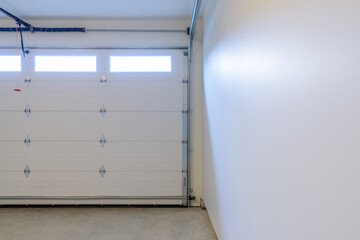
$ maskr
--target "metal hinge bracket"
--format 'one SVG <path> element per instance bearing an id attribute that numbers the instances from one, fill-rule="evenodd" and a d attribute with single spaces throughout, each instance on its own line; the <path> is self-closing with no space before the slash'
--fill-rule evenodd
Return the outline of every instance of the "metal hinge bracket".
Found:
<path id="1" fill-rule="evenodd" d="M 189 199 L 191 201 L 196 200 L 196 197 L 195 196 L 191 196 L 190 194 Z"/>
<path id="2" fill-rule="evenodd" d="M 24 144 L 25 143 L 27 147 L 29 147 L 31 142 L 30 137 L 29 138 L 28 134 L 24 140 Z"/>
<path id="3" fill-rule="evenodd" d="M 28 165 L 27 164 L 24 170 L 24 173 L 27 178 L 29 177 L 30 173 L 30 169 Z"/>
<path id="4" fill-rule="evenodd" d="M 27 87 L 29 87 L 31 83 L 31 77 L 28 75 L 27 75 L 24 81 Z"/>
<path id="5" fill-rule="evenodd" d="M 100 108 L 100 113 L 102 117 L 105 117 L 107 111 L 104 105 L 103 105 L 101 109 Z"/>
<path id="6" fill-rule="evenodd" d="M 106 141 L 106 139 L 104 135 L 103 135 L 100 140 L 100 143 L 102 147 L 105 147 Z"/>
<path id="7" fill-rule="evenodd" d="M 107 81 L 105 76 L 102 76 L 100 82 L 103 87 L 105 87 Z"/>
<path id="8" fill-rule="evenodd" d="M 101 167 L 99 171 L 99 172 L 102 178 L 103 176 L 104 178 L 104 176 L 106 172 L 105 167 L 104 169 L 104 165 L 101 165 Z"/>
<path id="9" fill-rule="evenodd" d="M 24 111 L 26 116 L 29 117 L 30 117 L 31 111 L 31 109 L 29 105 L 28 104 Z"/>

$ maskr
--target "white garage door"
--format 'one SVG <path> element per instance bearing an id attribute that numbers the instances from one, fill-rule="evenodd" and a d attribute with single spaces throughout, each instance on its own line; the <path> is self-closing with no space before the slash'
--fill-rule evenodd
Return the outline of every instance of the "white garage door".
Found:
<path id="1" fill-rule="evenodd" d="M 67 203 L 111 204 L 115 203 L 132 204 L 186 204 L 187 200 L 186 127 L 186 84 L 183 80 L 186 74 L 186 58 L 183 51 L 175 50 L 142 51 L 128 50 L 80 50 L 33 50 L 29 56 L 22 60 L 22 72 L 0 71 L 0 200 L 1 204 L 14 203 L 44 203 L 48 204 Z M 59 72 L 59 67 L 71 62 L 68 58 L 65 63 L 53 62 L 54 58 L 39 58 L 45 56 L 85 56 L 89 58 L 79 58 L 68 66 L 70 71 Z M 165 63 L 171 58 L 171 69 Z M 91 69 L 94 59 L 96 63 L 96 69 Z M 133 63 L 137 59 L 148 63 Z M 1 56 L 12 53 L 2 51 Z M 13 88 L 19 88 L 22 92 L 15 92 Z M 148 56 L 158 56 L 153 59 Z"/>

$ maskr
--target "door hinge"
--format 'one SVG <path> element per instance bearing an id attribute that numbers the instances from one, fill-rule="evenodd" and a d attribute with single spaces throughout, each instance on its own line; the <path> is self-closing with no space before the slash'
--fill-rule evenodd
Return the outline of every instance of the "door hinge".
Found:
<path id="1" fill-rule="evenodd" d="M 102 117 L 106 117 L 105 116 L 107 112 L 107 111 L 104 105 L 103 105 L 101 109 L 100 108 L 100 113 Z"/>
<path id="2" fill-rule="evenodd" d="M 101 165 L 101 167 L 99 171 L 99 172 L 102 178 L 103 176 L 104 178 L 104 176 L 106 172 L 105 167 L 104 169 L 104 165 Z"/>
<path id="3" fill-rule="evenodd" d="M 24 144 L 25 143 L 27 147 L 29 147 L 31 142 L 30 137 L 29 138 L 28 134 L 24 140 Z"/>
<path id="4" fill-rule="evenodd" d="M 24 81 L 27 87 L 29 87 L 31 83 L 31 77 L 28 75 L 27 75 Z"/>
<path id="5" fill-rule="evenodd" d="M 106 139 L 104 135 L 103 135 L 100 140 L 100 143 L 102 147 L 105 147 L 106 141 Z"/>
<path id="6" fill-rule="evenodd" d="M 26 116 L 29 117 L 30 117 L 31 111 L 31 109 L 29 105 L 28 104 L 24 111 Z"/>
<path id="7" fill-rule="evenodd" d="M 27 164 L 24 170 L 24 173 L 27 178 L 29 177 L 30 173 L 30 169 L 28 165 Z"/>
<path id="8" fill-rule="evenodd" d="M 107 81 L 105 76 L 102 76 L 100 82 L 103 87 L 105 87 Z"/>

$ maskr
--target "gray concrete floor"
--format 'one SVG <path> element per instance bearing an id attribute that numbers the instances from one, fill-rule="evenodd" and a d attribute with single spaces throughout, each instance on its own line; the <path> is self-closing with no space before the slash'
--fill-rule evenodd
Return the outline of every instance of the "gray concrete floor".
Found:
<path id="1" fill-rule="evenodd" d="M 105 207 L 103 208 L 0 208 L 0 239 L 5 240 L 114 240 L 217 240 L 216 236 L 214 232 L 206 211 L 196 208 L 113 208 Z"/>

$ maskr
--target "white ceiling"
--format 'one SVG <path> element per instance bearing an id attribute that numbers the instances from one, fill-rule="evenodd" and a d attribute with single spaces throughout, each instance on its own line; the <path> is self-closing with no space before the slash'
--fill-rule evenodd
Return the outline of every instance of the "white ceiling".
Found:
<path id="1" fill-rule="evenodd" d="M 191 16 L 194 2 L 194 0 L 0 0 L 0 7 L 10 12 L 19 17 L 32 18 L 114 18 L 188 18 Z M 0 13 L 0 18 L 4 15 Z"/>

